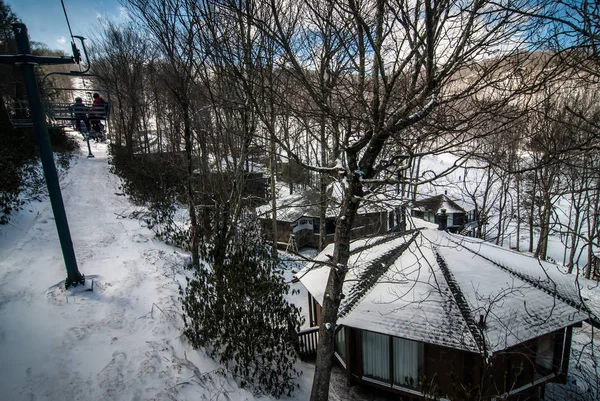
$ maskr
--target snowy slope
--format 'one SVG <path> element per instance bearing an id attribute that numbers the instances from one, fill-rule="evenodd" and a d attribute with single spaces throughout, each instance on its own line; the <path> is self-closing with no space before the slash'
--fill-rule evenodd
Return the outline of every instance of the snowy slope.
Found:
<path id="1" fill-rule="evenodd" d="M 48 200 L 30 205 L 9 224 L 0 228 L 0 401 L 38 400 L 207 400 L 211 399 L 254 400 L 253 392 L 239 388 L 229 376 L 221 374 L 222 368 L 202 351 L 193 351 L 181 337 L 181 322 L 177 305 L 178 283 L 184 254 L 153 239 L 153 234 L 136 220 L 121 218 L 135 209 L 120 192 L 118 178 L 109 173 L 105 144 L 93 144 L 94 159 L 85 159 L 83 151 L 61 182 L 65 204 L 80 271 L 88 276 L 96 275 L 94 292 L 72 294 L 57 285 L 66 275 L 54 222 Z M 295 400 L 307 399 L 312 375 L 308 366 L 302 365 L 305 374 Z"/>

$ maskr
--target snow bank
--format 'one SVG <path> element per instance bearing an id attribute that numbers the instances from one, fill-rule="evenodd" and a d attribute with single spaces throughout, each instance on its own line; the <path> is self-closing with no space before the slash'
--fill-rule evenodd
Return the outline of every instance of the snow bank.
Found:
<path id="1" fill-rule="evenodd" d="M 222 367 L 207 356 L 203 350 L 193 351 L 183 339 L 178 299 L 178 284 L 185 254 L 152 238 L 152 233 L 137 221 L 125 218 L 134 208 L 121 193 L 118 178 L 109 173 L 105 144 L 92 144 L 96 159 L 78 157 L 69 173 L 62 178 L 61 186 L 80 271 L 89 277 L 94 275 L 94 292 L 72 294 L 59 285 L 66 275 L 54 222 L 48 201 L 29 205 L 12 222 L 0 228 L 0 400 L 207 400 L 212 399 L 255 400 L 251 390 L 240 389 L 230 376 L 223 374 Z M 307 399 L 312 373 L 304 374 L 296 400 Z M 302 364 L 301 369 L 310 371 L 310 367 Z"/>

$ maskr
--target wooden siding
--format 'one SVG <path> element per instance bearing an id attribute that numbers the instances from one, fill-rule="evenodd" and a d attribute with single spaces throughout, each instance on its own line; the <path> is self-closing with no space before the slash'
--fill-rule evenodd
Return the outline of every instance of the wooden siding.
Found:
<path id="1" fill-rule="evenodd" d="M 552 333 L 554 350 L 551 372 L 543 371 L 536 363 L 536 357 L 538 338 L 530 340 L 494 355 L 486 368 L 482 355 L 431 344 L 424 344 L 424 364 L 420 379 L 420 391 L 394 386 L 391 382 L 385 383 L 363 377 L 362 366 L 362 330 L 345 326 L 346 354 L 345 366 L 348 382 L 381 388 L 394 393 L 401 394 L 407 400 L 424 400 L 424 393 L 446 396 L 458 400 L 467 400 L 479 393 L 483 385 L 483 394 L 489 398 L 503 396 L 515 401 L 527 399 L 534 400 L 542 393 L 544 384 L 550 381 L 559 381 L 568 366 L 568 357 L 570 353 L 572 327 L 558 330 Z"/>
<path id="2" fill-rule="evenodd" d="M 379 235 L 388 232 L 388 216 L 387 212 L 377 212 L 357 215 L 351 232 L 351 239 L 356 239 L 371 235 Z M 300 248 L 305 247 L 318 248 L 320 234 L 310 229 L 306 229 L 295 232 L 296 247 Z M 277 221 L 277 240 L 279 249 L 286 249 L 292 233 L 292 222 Z M 261 226 L 267 240 L 271 240 L 271 219 L 261 218 Z M 333 230 L 327 230 L 326 245 L 334 242 L 334 235 Z M 334 218 L 328 218 L 328 224 L 334 226 L 335 222 Z M 319 218 L 311 218 L 314 222 L 313 226 L 319 225 Z"/>
<path id="3" fill-rule="evenodd" d="M 479 371 L 479 363 L 481 359 L 479 355 L 455 349 L 431 344 L 425 344 L 425 364 L 424 375 L 421 380 L 423 388 L 427 393 L 451 395 L 453 399 L 465 399 L 465 395 L 476 386 L 475 376 Z"/>
<path id="4" fill-rule="evenodd" d="M 309 323 L 308 321 L 310 327 L 316 327 L 320 326 L 321 322 L 321 313 L 322 307 L 309 292 L 308 295 L 308 299 L 309 319 Z"/>

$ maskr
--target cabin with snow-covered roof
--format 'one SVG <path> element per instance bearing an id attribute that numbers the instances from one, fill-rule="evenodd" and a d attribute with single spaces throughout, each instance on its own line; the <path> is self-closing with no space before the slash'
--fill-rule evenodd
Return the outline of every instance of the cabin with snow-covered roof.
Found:
<path id="1" fill-rule="evenodd" d="M 321 200 L 319 191 L 310 190 L 282 197 L 276 200 L 277 240 L 280 248 L 287 249 L 291 248 L 296 249 L 304 247 L 318 248 L 320 235 L 320 216 Z M 394 207 L 392 202 L 370 201 L 366 200 L 361 206 L 356 216 L 351 234 L 353 239 L 371 235 L 383 234 L 389 231 L 399 230 L 402 222 L 402 214 L 400 204 Z M 326 244 L 333 242 L 337 215 L 339 214 L 339 197 L 330 191 L 327 201 L 325 218 Z M 270 203 L 257 208 L 257 213 L 261 221 L 264 232 L 270 237 L 272 229 L 271 215 L 272 207 Z"/>
<path id="2" fill-rule="evenodd" d="M 464 204 L 462 205 L 445 194 L 442 194 L 421 199 L 416 201 L 412 208 L 412 216 L 437 224 L 442 229 L 453 233 L 462 232 L 466 234 L 471 233 L 476 226 L 476 217 L 474 209 Z"/>
<path id="3" fill-rule="evenodd" d="M 335 358 L 345 370 L 349 382 L 379 387 L 399 394 L 406 399 L 423 399 L 434 396 L 462 400 L 478 394 L 484 399 L 536 399 L 543 391 L 545 383 L 566 380 L 573 328 L 586 321 L 599 326 L 598 312 L 585 300 L 597 298 L 580 292 L 583 287 L 597 292 L 597 287 L 588 286 L 575 276 L 563 273 L 557 266 L 482 241 L 429 228 L 353 241 L 335 333 Z M 309 320 L 314 332 L 323 324 L 320 312 L 330 268 L 327 263 L 333 251 L 330 245 L 296 276 L 309 292 Z M 301 353 L 313 345 L 300 333 Z"/>

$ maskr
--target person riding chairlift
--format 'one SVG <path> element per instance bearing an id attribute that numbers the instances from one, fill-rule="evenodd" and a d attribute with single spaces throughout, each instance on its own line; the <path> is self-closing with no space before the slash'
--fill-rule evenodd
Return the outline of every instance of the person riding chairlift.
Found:
<path id="1" fill-rule="evenodd" d="M 73 119 L 75 123 L 75 129 L 79 132 L 81 132 L 81 121 L 84 121 L 85 127 L 89 127 L 88 115 L 89 109 L 83 102 L 82 97 L 75 97 L 75 103 L 70 106 L 68 111 L 71 111 L 73 115 Z"/>
<path id="2" fill-rule="evenodd" d="M 105 119 L 108 117 L 109 107 L 108 103 L 97 93 L 93 93 L 93 102 L 90 116 L 90 120 L 92 125 L 92 130 L 99 132 L 102 131 L 103 126 L 101 123 L 101 119 Z"/>

